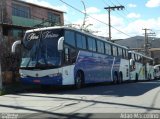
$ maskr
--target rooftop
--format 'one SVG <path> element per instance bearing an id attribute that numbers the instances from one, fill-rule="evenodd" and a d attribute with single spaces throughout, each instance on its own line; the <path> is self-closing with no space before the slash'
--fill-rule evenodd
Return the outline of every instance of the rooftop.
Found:
<path id="1" fill-rule="evenodd" d="M 12 0 L 14 1 L 23 3 L 28 4 L 33 6 L 40 7 L 46 9 L 55 11 L 63 13 L 66 13 L 63 11 L 52 8 L 39 5 L 32 3 L 21 0 Z"/>

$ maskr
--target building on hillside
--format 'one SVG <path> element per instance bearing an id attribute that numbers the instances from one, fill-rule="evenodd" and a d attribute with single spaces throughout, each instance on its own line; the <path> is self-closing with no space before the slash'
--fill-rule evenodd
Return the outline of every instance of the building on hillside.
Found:
<path id="1" fill-rule="evenodd" d="M 64 20 L 63 11 L 57 10 L 53 8 L 49 8 L 26 2 L 25 2 L 21 0 L 0 0 L 0 51 L 1 51 L 0 55 L 0 59 L 2 67 L 2 72 L 10 71 L 11 70 L 16 69 L 12 67 L 17 67 L 18 63 L 15 63 L 20 61 L 18 61 L 19 57 L 18 59 L 19 54 L 17 57 L 11 55 L 11 46 L 13 42 L 17 40 L 22 39 L 25 31 L 29 29 L 40 27 L 45 27 L 59 25 L 64 25 Z"/>

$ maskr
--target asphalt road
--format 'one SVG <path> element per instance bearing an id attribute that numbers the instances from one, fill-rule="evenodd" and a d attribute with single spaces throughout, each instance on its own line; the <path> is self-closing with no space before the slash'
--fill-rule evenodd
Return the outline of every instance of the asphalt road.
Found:
<path id="1" fill-rule="evenodd" d="M 152 81 L 133 83 L 126 83 L 119 85 L 103 85 L 89 86 L 78 90 L 67 88 L 54 89 L 46 90 L 35 89 L 35 88 L 17 93 L 18 94 L 11 94 L 5 95 L 0 97 L 0 108 L 1 116 L 6 116 L 6 113 L 23 113 L 23 117 L 44 117 L 53 116 L 68 118 L 86 117 L 90 117 L 100 115 L 107 114 L 111 116 L 115 114 L 126 113 L 156 113 L 160 114 L 160 80 Z M 10 116 L 16 116 L 15 114 Z M 106 117 L 106 115 L 103 116 Z"/>

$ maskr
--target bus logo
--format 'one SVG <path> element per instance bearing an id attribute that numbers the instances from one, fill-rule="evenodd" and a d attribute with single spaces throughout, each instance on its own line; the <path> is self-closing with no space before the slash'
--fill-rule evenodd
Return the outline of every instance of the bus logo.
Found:
<path id="1" fill-rule="evenodd" d="M 30 34 L 29 34 L 27 39 L 28 41 L 35 40 L 39 39 L 39 35 L 34 34 L 36 33 L 32 33 Z"/>
<path id="2" fill-rule="evenodd" d="M 52 38 L 56 38 L 60 35 L 56 34 L 55 34 L 50 31 L 47 31 L 43 33 L 42 36 L 43 39 Z"/>

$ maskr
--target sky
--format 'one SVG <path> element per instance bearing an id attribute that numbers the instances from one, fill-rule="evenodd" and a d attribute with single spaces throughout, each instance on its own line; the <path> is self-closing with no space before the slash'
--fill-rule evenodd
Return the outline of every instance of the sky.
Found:
<path id="1" fill-rule="evenodd" d="M 66 25 L 68 24 L 72 24 L 79 29 L 82 25 L 84 20 L 84 16 L 85 10 L 87 15 L 85 19 L 85 27 L 91 32 L 96 35 L 101 36 L 108 37 L 108 11 L 103 8 L 105 7 L 114 6 L 118 6 L 122 5 L 126 8 L 122 10 L 111 10 L 111 35 L 112 39 L 122 39 L 130 37 L 139 36 L 143 36 L 144 34 L 144 30 L 141 30 L 146 28 L 151 30 L 148 30 L 148 33 L 153 32 L 155 32 L 156 36 L 154 36 L 160 38 L 160 0 L 23 0 L 25 1 L 44 6 L 60 10 L 65 12 L 64 15 L 64 21 Z M 72 6 L 77 9 L 78 10 L 76 10 L 69 6 Z M 85 8 L 84 10 L 84 6 L 85 4 Z"/>

